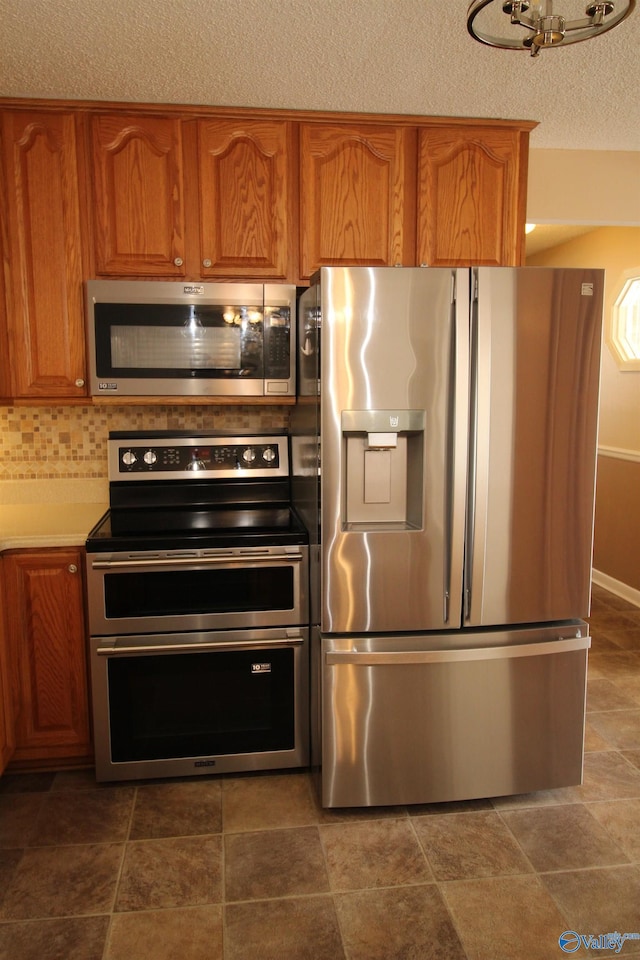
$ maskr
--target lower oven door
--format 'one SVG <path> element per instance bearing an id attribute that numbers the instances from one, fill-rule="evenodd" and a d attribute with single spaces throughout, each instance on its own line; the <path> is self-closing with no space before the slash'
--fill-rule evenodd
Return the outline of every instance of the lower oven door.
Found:
<path id="1" fill-rule="evenodd" d="M 92 638 L 91 664 L 97 781 L 300 767 L 308 764 L 308 630 L 302 627 L 264 630 Z"/>
<path id="2" fill-rule="evenodd" d="M 94 635 L 220 630 L 305 624 L 308 620 L 307 607 L 308 547 L 306 545 L 234 548 L 206 551 L 169 551 L 155 555 L 140 553 L 87 554 L 87 586 L 90 631 Z"/>

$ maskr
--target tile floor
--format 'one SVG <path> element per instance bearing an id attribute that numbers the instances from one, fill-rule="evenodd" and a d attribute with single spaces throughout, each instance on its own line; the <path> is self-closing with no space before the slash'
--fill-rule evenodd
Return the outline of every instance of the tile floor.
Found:
<path id="1" fill-rule="evenodd" d="M 594 587 L 585 776 L 584 786 L 525 796 L 455 804 L 349 811 L 322 811 L 317 804 L 306 772 L 98 786 L 89 772 L 8 775 L 0 780 L 0 960 L 558 960 L 566 955 L 557 939 L 567 929 L 583 934 L 640 933 L 640 610 Z M 581 945 L 574 956 L 615 956 L 615 951 Z M 626 941 L 620 956 L 640 958 L 640 939 Z"/>

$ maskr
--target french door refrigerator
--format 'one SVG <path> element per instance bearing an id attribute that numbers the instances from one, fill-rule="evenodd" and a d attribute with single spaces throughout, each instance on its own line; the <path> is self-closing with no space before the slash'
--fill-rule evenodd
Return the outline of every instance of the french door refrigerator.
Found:
<path id="1" fill-rule="evenodd" d="M 312 754 L 324 807 L 422 803 L 523 793 L 580 783 L 582 777 L 588 624 L 594 499 L 603 276 L 600 270 L 529 268 L 327 268 L 318 271 L 299 303 L 298 401 L 291 418 L 295 500 L 310 530 L 312 542 Z"/>

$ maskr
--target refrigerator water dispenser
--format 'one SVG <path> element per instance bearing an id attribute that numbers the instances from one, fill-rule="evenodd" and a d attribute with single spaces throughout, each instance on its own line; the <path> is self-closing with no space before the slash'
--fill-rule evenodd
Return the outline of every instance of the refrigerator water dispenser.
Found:
<path id="1" fill-rule="evenodd" d="M 424 471 L 423 464 L 425 413 L 421 410 L 380 410 L 358 411 L 342 411 L 341 420 L 343 443 L 343 529 L 363 532 L 377 528 L 418 529 L 422 526 L 422 512 Z"/>

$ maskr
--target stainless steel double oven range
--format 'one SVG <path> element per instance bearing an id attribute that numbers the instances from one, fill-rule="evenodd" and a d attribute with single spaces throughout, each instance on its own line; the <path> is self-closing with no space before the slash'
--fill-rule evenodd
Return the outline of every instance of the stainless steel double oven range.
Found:
<path id="1" fill-rule="evenodd" d="M 116 780 L 297 767 L 308 763 L 308 537 L 290 502 L 289 448 L 287 435 L 233 436 L 155 432 L 146 434 L 118 432 L 109 435 L 110 509 L 87 537 L 90 654 L 97 780 Z"/>

